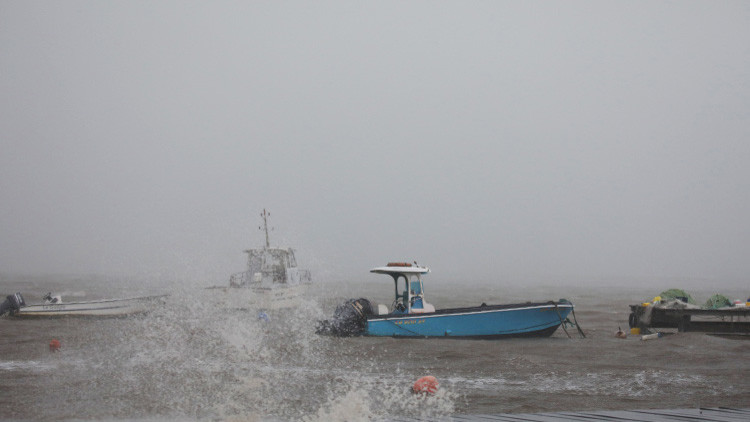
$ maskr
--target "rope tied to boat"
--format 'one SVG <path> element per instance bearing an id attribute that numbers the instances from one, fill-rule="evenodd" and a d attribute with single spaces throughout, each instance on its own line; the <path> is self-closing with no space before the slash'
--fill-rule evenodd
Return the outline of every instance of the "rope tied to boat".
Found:
<path id="1" fill-rule="evenodd" d="M 571 322 L 567 317 L 564 321 L 558 307 L 558 303 L 553 301 L 548 302 L 553 305 L 558 316 L 560 323 L 568 338 L 572 338 L 568 331 L 566 327 L 566 322 L 571 325 L 575 325 L 578 331 L 582 338 L 585 338 L 585 335 L 580 327 L 577 322 L 577 317 L 576 319 L 574 307 L 571 302 L 571 309 L 573 317 L 575 322 Z"/>
<path id="2" fill-rule="evenodd" d="M 557 302 L 552 301 L 548 302 L 553 305 L 558 316 L 560 323 L 560 324 L 568 337 L 568 338 L 572 338 L 566 328 L 557 304 Z"/>
<path id="3" fill-rule="evenodd" d="M 582 338 L 586 338 L 586 337 L 583 331 L 580 327 L 577 321 L 577 319 L 575 313 L 575 308 L 573 305 L 572 310 L 572 314 L 574 319 L 574 323 L 576 327 Z"/>

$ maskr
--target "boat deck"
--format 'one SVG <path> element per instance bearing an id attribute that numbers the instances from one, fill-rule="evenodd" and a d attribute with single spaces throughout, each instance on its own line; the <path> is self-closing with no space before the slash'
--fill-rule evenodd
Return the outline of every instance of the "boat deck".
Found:
<path id="1" fill-rule="evenodd" d="M 659 409 L 612 411 L 591 411 L 569 412 L 536 413 L 526 414 L 491 414 L 469 415 L 456 415 L 440 418 L 395 418 L 386 420 L 397 422 L 409 422 L 435 420 L 455 422 L 493 421 L 534 422 L 571 421 L 643 421 L 648 422 L 671 421 L 684 421 L 701 422 L 705 421 L 724 422 L 750 421 L 750 408 L 742 409 L 718 407 L 720 408 L 670 409 Z"/>

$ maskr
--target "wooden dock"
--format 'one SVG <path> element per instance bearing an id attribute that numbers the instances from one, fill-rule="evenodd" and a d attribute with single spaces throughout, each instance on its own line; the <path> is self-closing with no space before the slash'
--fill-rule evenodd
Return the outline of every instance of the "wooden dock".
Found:
<path id="1" fill-rule="evenodd" d="M 388 421 L 398 422 L 435 421 L 458 422 L 490 422 L 494 421 L 513 422 L 542 422 L 565 421 L 579 421 L 594 422 L 598 421 L 621 422 L 633 421 L 654 422 L 664 421 L 717 422 L 731 422 L 750 421 L 750 408 L 746 409 L 726 408 L 721 407 L 717 408 L 676 409 L 654 410 L 598 411 L 564 412 L 517 414 L 490 414 L 468 415 L 456 415 L 438 418 L 398 418 L 388 419 Z"/>

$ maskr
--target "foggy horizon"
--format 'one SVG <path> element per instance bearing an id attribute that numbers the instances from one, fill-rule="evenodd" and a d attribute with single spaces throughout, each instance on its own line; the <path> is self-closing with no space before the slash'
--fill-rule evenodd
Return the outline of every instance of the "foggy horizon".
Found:
<path id="1" fill-rule="evenodd" d="M 261 211 L 270 211 L 271 245 L 295 248 L 299 265 L 311 269 L 316 280 L 370 279 L 369 269 L 392 261 L 416 261 L 433 269 L 432 279 L 442 282 L 457 278 L 536 284 L 632 280 L 746 286 L 750 267 L 750 135 L 750 4 L 743 2 L 518 3 L 514 2 L 381 2 L 373 4 L 282 2 L 3 2 L 0 10 L 0 275 L 73 274 L 108 275 L 210 285 L 228 283 L 229 275 L 246 269 L 245 249 L 263 246 Z"/>

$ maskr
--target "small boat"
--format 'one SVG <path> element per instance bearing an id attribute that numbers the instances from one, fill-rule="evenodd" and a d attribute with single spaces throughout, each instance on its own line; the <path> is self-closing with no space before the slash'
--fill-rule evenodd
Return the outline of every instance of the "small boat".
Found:
<path id="1" fill-rule="evenodd" d="M 222 289 L 234 296 L 236 300 L 228 300 L 240 307 L 247 305 L 253 305 L 261 309 L 280 309 L 298 306 L 300 300 L 305 294 L 308 286 L 312 281 L 310 271 L 298 268 L 293 248 L 270 247 L 267 219 L 271 215 L 264 209 L 261 215 L 263 219 L 263 229 L 265 233 L 265 242 L 264 247 L 245 250 L 248 255 L 247 268 L 244 272 L 232 274 L 229 281 L 229 289 Z M 250 290 L 250 295 L 239 294 L 238 288 L 244 288 Z M 246 301 L 249 303 L 236 303 L 239 301 Z"/>
<path id="2" fill-rule="evenodd" d="M 382 304 L 374 308 L 367 299 L 351 299 L 338 306 L 332 319 L 320 322 L 317 333 L 339 336 L 352 336 L 425 337 L 495 339 L 513 337 L 542 337 L 551 336 L 573 310 L 573 304 L 565 300 L 518 304 L 490 305 L 483 303 L 479 306 L 447 309 L 438 309 L 426 301 L 422 276 L 430 272 L 429 268 L 407 263 L 398 262 L 375 268 L 370 272 L 391 276 L 395 284 L 395 298 L 391 309 Z"/>
<path id="3" fill-rule="evenodd" d="M 63 302 L 61 296 L 53 296 L 50 292 L 42 298 L 44 302 L 40 304 L 26 305 L 25 301 L 20 293 L 7 296 L 6 300 L 0 307 L 0 315 L 7 313 L 12 316 L 19 317 L 59 317 L 78 316 L 109 317 L 126 316 L 135 314 L 144 313 L 154 308 L 165 295 L 127 298 L 121 299 L 107 299 L 73 302 Z"/>

